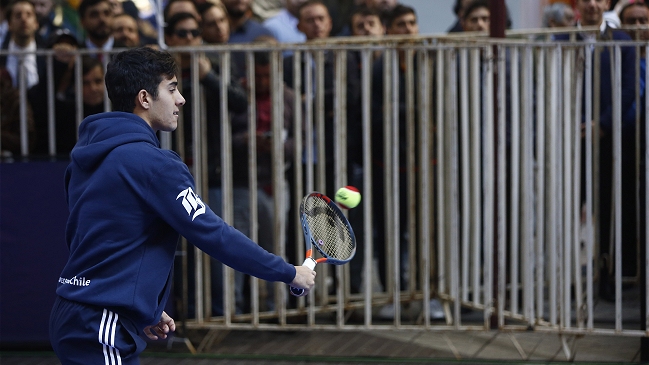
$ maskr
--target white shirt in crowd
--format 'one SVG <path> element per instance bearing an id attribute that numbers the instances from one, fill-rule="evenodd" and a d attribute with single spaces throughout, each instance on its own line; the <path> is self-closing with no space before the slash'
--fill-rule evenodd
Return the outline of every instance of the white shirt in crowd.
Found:
<path id="1" fill-rule="evenodd" d="M 34 53 L 23 56 L 11 54 L 7 56 L 6 67 L 12 78 L 12 83 L 15 88 L 18 88 L 19 84 L 19 67 L 21 60 L 24 66 L 27 88 L 28 89 L 39 83 L 39 77 L 36 59 L 36 55 Z M 23 48 L 15 44 L 13 40 L 10 40 L 8 46 L 8 52 L 13 52 L 20 51 L 35 52 L 37 48 L 34 40 L 27 46 Z"/>

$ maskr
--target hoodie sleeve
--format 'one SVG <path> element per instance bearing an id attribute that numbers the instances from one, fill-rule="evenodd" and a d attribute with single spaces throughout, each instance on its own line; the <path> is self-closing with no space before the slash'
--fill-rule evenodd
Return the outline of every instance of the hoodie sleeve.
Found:
<path id="1" fill-rule="evenodd" d="M 211 256 L 238 271 L 269 281 L 278 281 L 286 283 L 291 283 L 295 277 L 296 272 L 294 266 L 288 263 L 282 258 L 266 251 L 243 234 L 227 224 L 206 205 L 195 192 L 193 178 L 185 164 L 181 162 L 179 158 L 171 158 L 158 164 L 150 179 L 147 199 L 161 218 L 190 242 Z"/>

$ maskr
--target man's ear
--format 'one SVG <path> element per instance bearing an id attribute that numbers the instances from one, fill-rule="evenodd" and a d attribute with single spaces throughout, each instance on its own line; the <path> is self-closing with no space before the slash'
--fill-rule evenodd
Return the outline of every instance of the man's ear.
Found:
<path id="1" fill-rule="evenodd" d="M 150 106 L 151 96 L 146 90 L 142 89 L 138 93 L 136 97 L 136 103 L 138 107 L 139 105 L 142 109 L 146 109 L 148 110 Z"/>

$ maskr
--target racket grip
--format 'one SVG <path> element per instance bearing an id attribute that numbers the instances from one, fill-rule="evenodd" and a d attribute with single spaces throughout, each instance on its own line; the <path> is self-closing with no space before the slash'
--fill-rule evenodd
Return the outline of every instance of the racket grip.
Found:
<path id="1" fill-rule="evenodd" d="M 309 258 L 306 258 L 302 265 L 307 267 L 311 269 L 313 271 L 317 263 L 316 262 L 313 258 L 307 257 Z M 299 288 L 297 288 L 290 286 L 290 293 L 295 296 L 300 296 L 304 293 L 305 289 Z"/>

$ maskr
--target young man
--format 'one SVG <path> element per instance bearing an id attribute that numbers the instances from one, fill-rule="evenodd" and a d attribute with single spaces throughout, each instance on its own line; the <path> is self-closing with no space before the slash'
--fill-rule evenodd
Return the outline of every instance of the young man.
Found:
<path id="1" fill-rule="evenodd" d="M 310 290 L 314 284 L 315 272 L 302 266 L 296 267 L 285 262 L 282 258 L 269 253 L 225 223 L 206 206 L 194 191 L 194 180 L 187 167 L 174 152 L 161 149 L 155 132 L 176 130 L 181 106 L 185 105 L 185 100 L 178 90 L 177 67 L 171 54 L 144 47 L 127 50 L 116 55 L 108 65 L 105 79 L 107 91 L 116 112 L 97 114 L 86 118 L 79 128 L 79 141 L 71 154 L 71 162 L 65 174 L 65 187 L 70 213 L 66 234 L 70 255 L 58 281 L 57 295 L 50 321 L 50 337 L 53 348 L 62 363 L 92 364 L 105 363 L 139 364 L 138 356 L 147 344 L 139 335 L 144 334 L 151 339 L 166 338 L 168 333 L 175 330 L 175 321 L 163 311 L 170 293 L 173 262 L 179 235 L 183 236 L 210 255 L 237 269 L 266 280 L 282 282 Z"/>

